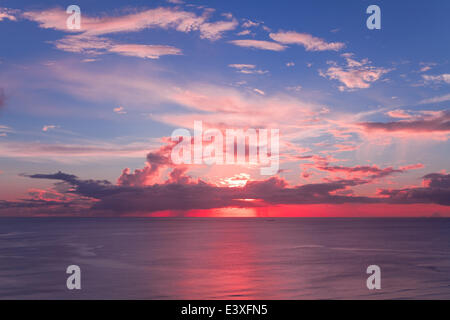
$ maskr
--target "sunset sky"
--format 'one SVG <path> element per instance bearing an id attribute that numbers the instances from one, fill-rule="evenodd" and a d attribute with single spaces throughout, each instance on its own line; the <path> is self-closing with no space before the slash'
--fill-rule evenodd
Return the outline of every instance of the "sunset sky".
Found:
<path id="1" fill-rule="evenodd" d="M 78 1 L 74 2 L 2 0 L 0 4 L 0 216 L 315 216 L 450 216 L 450 63 L 450 26 L 448 1 L 276 1 L 148 1 Z M 262 176 L 258 165 L 174 165 L 170 156 L 174 143 L 169 140 L 172 132 L 179 128 L 193 129 L 194 121 L 202 121 L 205 127 L 221 129 L 253 128 L 280 129 L 280 171 L 274 176 Z M 366 8 L 373 3 L 381 7 L 381 30 L 368 30 Z M 66 7 L 76 3 L 81 9 L 81 30 L 68 30 Z"/>

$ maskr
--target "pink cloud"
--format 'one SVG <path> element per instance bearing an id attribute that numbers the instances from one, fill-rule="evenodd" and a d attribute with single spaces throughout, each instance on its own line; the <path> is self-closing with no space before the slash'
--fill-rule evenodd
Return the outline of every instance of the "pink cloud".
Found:
<path id="1" fill-rule="evenodd" d="M 233 40 L 229 42 L 231 43 L 238 46 L 265 50 L 276 51 L 282 51 L 287 48 L 286 47 L 275 42 L 259 40 L 254 40 L 249 39 L 245 40 Z"/>
<path id="2" fill-rule="evenodd" d="M 93 17 L 83 14 L 81 26 L 81 30 L 75 30 L 71 32 L 83 32 L 87 35 L 102 35 L 121 32 L 136 32 L 144 29 L 151 28 L 174 29 L 181 32 L 199 31 L 202 38 L 213 40 L 220 38 L 223 32 L 235 29 L 237 26 L 237 20 L 209 22 L 207 13 L 199 16 L 192 12 L 181 10 L 177 8 L 166 8 L 160 7 L 139 12 L 131 13 L 120 16 L 113 16 Z M 35 21 L 43 28 L 50 28 L 69 32 L 66 26 L 67 15 L 65 11 L 59 8 L 38 11 L 28 11 L 23 13 L 23 17 L 30 20 Z"/>
<path id="3" fill-rule="evenodd" d="M 450 74 L 442 74 L 440 75 L 422 75 L 423 79 L 427 82 L 439 83 L 442 82 L 449 84 L 450 84 Z"/>
<path id="4" fill-rule="evenodd" d="M 66 25 L 67 13 L 60 8 L 37 11 L 27 11 L 22 13 L 23 18 L 37 22 L 41 28 L 58 30 L 77 34 L 55 41 L 55 46 L 60 50 L 94 55 L 112 52 L 123 55 L 143 58 L 156 59 L 164 55 L 181 55 L 181 50 L 171 46 L 164 45 L 120 44 L 103 36 L 109 34 L 123 32 L 135 32 L 150 28 L 172 29 L 186 33 L 198 30 L 202 39 L 216 40 L 221 38 L 224 32 L 235 29 L 239 23 L 233 18 L 228 21 L 218 21 L 212 22 L 208 21 L 209 11 L 205 10 L 204 14 L 200 16 L 192 12 L 185 11 L 178 8 L 166 8 L 160 7 L 139 12 L 135 12 L 119 16 L 111 16 L 93 17 L 82 14 L 81 30 L 69 30 Z"/>
<path id="5" fill-rule="evenodd" d="M 113 47 L 113 41 L 103 37 L 91 36 L 82 34 L 80 35 L 75 35 L 67 36 L 54 42 L 55 46 L 59 49 L 64 51 L 71 52 L 93 55 L 103 54 L 109 50 Z"/>
<path id="6" fill-rule="evenodd" d="M 209 23 L 211 22 L 206 22 L 200 25 L 199 29 L 201 34 L 201 38 L 203 38 L 211 40 L 216 40 L 221 38 L 223 33 L 227 31 L 233 30 L 237 27 L 238 23 L 234 18 L 233 20 L 229 21 L 221 21 L 215 22 Z"/>
<path id="7" fill-rule="evenodd" d="M 278 42 L 285 44 L 296 44 L 303 45 L 307 51 L 325 51 L 327 50 L 338 51 L 345 47 L 345 44 L 340 42 L 331 42 L 329 43 L 322 39 L 318 38 L 306 33 L 298 33 L 293 31 L 284 32 L 272 33 L 269 34 L 270 38 Z"/>
<path id="8" fill-rule="evenodd" d="M 412 119 L 389 122 L 365 122 L 358 124 L 368 131 L 375 131 L 395 133 L 403 133 L 407 134 L 416 133 L 437 133 L 446 134 L 450 133 L 450 111 L 447 110 L 443 111 L 435 112 L 420 117 L 416 117 Z"/>
<path id="9" fill-rule="evenodd" d="M 12 158 L 27 158 L 32 160 L 44 158 L 62 162 L 69 162 L 83 159 L 113 158 L 139 158 L 143 156 L 148 148 L 149 143 L 135 143 L 124 146 L 105 143 L 97 143 L 93 142 L 65 144 L 59 143 L 25 142 L 17 141 L 13 142 L 9 141 L 0 141 L 0 151 L 3 157 Z M 47 125 L 47 131 L 49 130 Z"/>
<path id="10" fill-rule="evenodd" d="M 446 95 L 434 97 L 422 100 L 422 101 L 419 103 L 424 104 L 438 103 L 446 101 L 450 101 L 450 94 L 446 94 Z"/>
<path id="11" fill-rule="evenodd" d="M 236 69 L 239 73 L 248 74 L 264 74 L 268 72 L 269 71 L 260 70 L 256 69 L 256 66 L 252 64 L 230 64 L 229 67 Z"/>
<path id="12" fill-rule="evenodd" d="M 15 21 L 17 20 L 16 15 L 17 11 L 15 10 L 10 9 L 6 8 L 0 8 L 0 21 L 7 19 L 8 20 Z"/>
<path id="13" fill-rule="evenodd" d="M 110 52 L 118 53 L 122 55 L 139 57 L 142 58 L 157 59 L 163 55 L 181 55 L 181 50 L 177 48 L 171 46 L 153 45 L 126 44 L 122 44 L 120 45 L 116 45 L 109 49 Z"/>
<path id="14" fill-rule="evenodd" d="M 398 109 L 394 110 L 392 110 L 388 112 L 387 111 L 387 115 L 391 117 L 392 118 L 401 118 L 405 119 L 407 118 L 411 118 L 412 116 L 404 110 Z"/>
<path id="15" fill-rule="evenodd" d="M 117 184 L 123 186 L 145 186 L 157 182 L 160 174 L 163 169 L 171 167 L 175 167 L 171 160 L 170 154 L 174 146 L 179 143 L 170 141 L 163 139 L 169 143 L 160 147 L 158 150 L 147 153 L 146 166 L 142 169 L 137 169 L 132 173 L 129 168 L 125 168 L 118 179 Z M 180 170 L 178 167 L 178 170 L 172 173 L 170 177 L 171 181 L 186 181 L 183 177 L 185 170 Z"/>
<path id="16" fill-rule="evenodd" d="M 385 74 L 389 72 L 390 70 L 384 68 L 371 66 L 369 64 L 370 62 L 366 59 L 359 61 L 350 58 L 348 54 L 344 54 L 346 61 L 346 66 L 339 66 L 335 63 L 324 72 L 320 70 L 320 75 L 326 78 L 337 80 L 344 85 L 338 87 L 340 91 L 368 88 L 370 87 L 372 83 L 377 81 Z"/>

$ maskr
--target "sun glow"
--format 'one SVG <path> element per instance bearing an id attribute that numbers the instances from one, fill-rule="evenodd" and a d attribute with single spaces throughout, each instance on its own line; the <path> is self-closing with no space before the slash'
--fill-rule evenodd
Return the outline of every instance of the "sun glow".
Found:
<path id="1" fill-rule="evenodd" d="M 250 179 L 250 175 L 245 173 L 241 173 L 235 175 L 231 177 L 220 179 L 222 180 L 218 183 L 223 186 L 227 186 L 231 188 L 234 187 L 244 187 Z"/>

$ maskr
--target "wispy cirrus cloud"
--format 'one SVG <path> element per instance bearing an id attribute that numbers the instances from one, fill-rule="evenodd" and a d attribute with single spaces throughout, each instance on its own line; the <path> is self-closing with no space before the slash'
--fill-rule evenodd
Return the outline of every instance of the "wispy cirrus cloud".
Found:
<path id="1" fill-rule="evenodd" d="M 91 55 L 97 55 L 105 53 L 114 47 L 114 42 L 106 38 L 102 37 L 92 36 L 82 34 L 80 35 L 75 35 L 67 36 L 54 42 L 55 47 L 63 51 L 79 53 Z"/>
<path id="2" fill-rule="evenodd" d="M 1 125 L 0 126 L 0 137 L 5 137 L 9 135 L 7 134 L 14 131 L 8 126 L 2 125 Z"/>
<path id="3" fill-rule="evenodd" d="M 421 66 L 419 70 L 419 72 L 426 72 L 430 70 L 434 67 L 437 66 L 437 63 L 431 62 L 421 62 L 420 65 Z"/>
<path id="4" fill-rule="evenodd" d="M 44 125 L 42 129 L 43 132 L 47 132 L 58 128 L 60 127 L 57 125 Z"/>
<path id="5" fill-rule="evenodd" d="M 433 83 L 443 83 L 450 84 L 450 74 L 441 74 L 439 75 L 422 75 L 422 78 L 426 81 L 424 82 Z"/>
<path id="6" fill-rule="evenodd" d="M 245 74 L 264 74 L 268 72 L 268 71 L 257 69 L 255 65 L 251 64 L 231 64 L 228 66 L 237 70 L 237 72 Z"/>
<path id="7" fill-rule="evenodd" d="M 286 49 L 287 47 L 278 43 L 270 41 L 260 40 L 245 39 L 241 40 L 233 40 L 229 42 L 233 44 L 241 47 L 245 47 L 264 50 L 275 51 L 282 51 Z"/>
<path id="8" fill-rule="evenodd" d="M 127 44 L 118 44 L 106 38 L 93 36 L 81 35 L 71 35 L 55 41 L 55 45 L 58 49 L 69 52 L 73 52 L 91 55 L 98 55 L 110 52 L 125 56 L 130 56 L 151 59 L 158 59 L 162 56 L 171 55 L 181 55 L 182 53 L 181 49 L 172 46 L 162 45 Z"/>
<path id="9" fill-rule="evenodd" d="M 40 142 L 14 141 L 0 141 L 0 150 L 2 157 L 9 158 L 17 158 L 28 159 L 32 161 L 45 159 L 65 163 L 70 163 L 87 159 L 110 158 L 139 158 L 146 154 L 148 147 L 150 143 L 131 143 L 125 146 L 117 143 L 111 143 L 86 141 L 85 143 L 78 142 L 62 143 L 46 143 Z M 48 125 L 42 129 L 50 130 Z M 0 125 L 0 132 L 4 131 Z M 7 127 L 6 132 L 11 131 Z"/>
<path id="10" fill-rule="evenodd" d="M 161 56 L 166 55 L 181 55 L 181 50 L 172 46 L 154 45 L 127 44 L 123 44 L 121 45 L 116 45 L 109 49 L 110 52 L 112 52 L 127 56 L 132 56 L 136 57 L 153 59 L 157 59 Z"/>
<path id="11" fill-rule="evenodd" d="M 418 164 L 410 165 L 406 166 L 396 169 L 392 167 L 381 168 L 375 165 L 371 166 L 356 166 L 352 167 L 342 166 L 329 166 L 331 165 L 323 166 L 319 166 L 316 168 L 323 171 L 332 172 L 338 172 L 344 173 L 350 176 L 369 177 L 367 178 L 373 179 L 385 177 L 391 175 L 395 173 L 403 173 L 409 170 L 424 168 L 423 164 Z"/>
<path id="12" fill-rule="evenodd" d="M 81 30 L 75 30 L 71 32 L 80 31 L 88 35 L 104 35 L 113 33 L 128 32 L 135 32 L 150 28 L 175 29 L 176 31 L 185 32 L 199 31 L 202 38 L 213 40 L 220 38 L 223 32 L 235 29 L 239 23 L 234 19 L 227 21 L 218 21 L 212 22 L 208 21 L 210 12 L 206 11 L 201 15 L 176 8 L 170 8 L 160 7 L 158 8 L 138 11 L 119 16 L 112 16 L 94 17 L 83 15 L 83 21 L 81 25 Z M 38 11 L 28 11 L 23 13 L 22 16 L 30 20 L 35 21 L 43 28 L 49 28 L 68 32 L 66 22 L 67 16 L 66 12 L 60 8 Z"/>
<path id="13" fill-rule="evenodd" d="M 450 94 L 446 94 L 446 95 L 439 96 L 426 99 L 423 100 L 419 103 L 424 104 L 439 103 L 441 102 L 450 101 Z"/>
<path id="14" fill-rule="evenodd" d="M 257 27 L 258 26 L 262 23 L 260 22 L 253 21 L 249 19 L 245 19 L 243 23 L 242 22 L 242 27 L 245 28 Z"/>
<path id="15" fill-rule="evenodd" d="M 50 9 L 37 11 L 26 11 L 21 15 L 27 19 L 37 22 L 41 28 L 54 29 L 62 31 L 78 33 L 83 32 L 92 35 L 102 35 L 121 32 L 136 32 L 148 28 L 174 28 L 181 31 L 187 31 L 203 22 L 205 18 L 197 17 L 195 14 L 170 8 L 160 8 L 137 12 L 132 13 L 120 16 L 114 16 L 94 17 L 83 15 L 83 22 L 80 30 L 68 30 L 66 26 L 67 13 L 61 8 Z"/>
<path id="16" fill-rule="evenodd" d="M 327 42 L 323 39 L 316 37 L 306 33 L 300 33 L 293 31 L 287 31 L 285 32 L 281 31 L 277 33 L 269 33 L 270 38 L 278 42 L 285 44 L 296 44 L 304 46 L 307 51 L 325 51 L 329 50 L 334 51 L 338 51 L 344 48 L 345 44 L 341 42 Z"/>
<path id="17" fill-rule="evenodd" d="M 419 134 L 432 133 L 448 135 L 450 132 L 450 110 L 444 110 L 442 111 L 430 112 L 422 113 L 422 115 L 418 115 L 412 118 L 405 120 L 386 122 L 365 122 L 358 124 L 367 131 L 374 131 L 390 133 L 409 134 Z"/>
<path id="18" fill-rule="evenodd" d="M 131 44 L 118 43 L 106 37 L 107 34 L 130 32 L 136 32 L 146 29 L 156 28 L 165 29 L 173 29 L 177 31 L 186 33 L 195 31 L 199 32 L 201 38 L 213 41 L 221 38 L 226 31 L 234 30 L 238 25 L 237 20 L 230 16 L 230 20 L 218 21 L 209 21 L 209 11 L 205 10 L 202 15 L 176 8 L 158 8 L 134 12 L 117 16 L 92 17 L 84 14 L 80 30 L 69 30 L 66 26 L 67 13 L 60 8 L 35 11 L 26 11 L 21 13 L 21 17 L 38 23 L 41 28 L 59 30 L 74 34 L 55 41 L 55 46 L 59 49 L 65 51 L 96 55 L 111 52 L 123 55 L 143 58 L 156 59 L 164 55 L 180 55 L 182 50 L 169 45 Z"/>

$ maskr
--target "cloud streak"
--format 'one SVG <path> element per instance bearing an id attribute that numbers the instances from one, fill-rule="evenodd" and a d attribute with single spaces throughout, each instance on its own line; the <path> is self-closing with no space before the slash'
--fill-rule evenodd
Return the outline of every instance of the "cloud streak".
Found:
<path id="1" fill-rule="evenodd" d="M 201 15 L 175 8 L 159 8 L 137 11 L 117 16 L 110 16 L 94 17 L 83 14 L 81 28 L 80 30 L 69 30 L 66 26 L 67 13 L 60 8 L 37 11 L 30 11 L 22 12 L 21 16 L 26 19 L 37 22 L 40 27 L 46 29 L 53 29 L 74 34 L 55 41 L 55 45 L 59 50 L 94 55 L 104 54 L 109 52 L 142 58 L 156 59 L 164 55 L 180 55 L 182 50 L 168 45 L 128 44 L 118 43 L 105 36 L 116 33 L 137 32 L 146 29 L 173 29 L 180 32 L 187 33 L 195 31 L 199 32 L 200 38 L 214 41 L 220 39 L 225 32 L 233 30 L 238 26 L 237 20 L 230 16 L 230 20 L 209 22 L 209 11 L 207 10 Z"/>
<path id="2" fill-rule="evenodd" d="M 338 51 L 344 48 L 346 44 L 339 42 L 327 42 L 324 40 L 306 33 L 300 33 L 293 31 L 288 31 L 286 32 L 270 33 L 269 35 L 271 39 L 283 44 L 296 44 L 301 45 L 305 47 L 306 51 L 325 51 L 329 50 L 334 51 Z"/>
<path id="3" fill-rule="evenodd" d="M 274 51 L 282 51 L 286 49 L 287 47 L 283 45 L 279 44 L 275 42 L 260 40 L 247 39 L 243 40 L 233 40 L 229 42 L 233 44 L 242 47 L 265 50 Z"/>
<path id="4" fill-rule="evenodd" d="M 424 116 L 417 118 L 405 120 L 386 122 L 365 122 L 358 124 L 369 132 L 374 131 L 397 133 L 450 133 L 450 110 L 445 110 L 434 113 L 430 116 Z"/>

